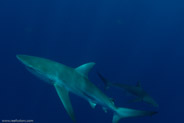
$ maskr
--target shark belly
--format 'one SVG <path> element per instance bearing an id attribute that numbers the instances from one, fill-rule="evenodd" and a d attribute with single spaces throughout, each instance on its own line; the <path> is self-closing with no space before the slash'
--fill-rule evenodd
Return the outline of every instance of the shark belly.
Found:
<path id="1" fill-rule="evenodd" d="M 76 72 L 73 72 L 71 76 L 73 76 L 73 78 L 71 79 L 65 80 L 67 81 L 62 81 L 61 79 L 57 82 L 56 82 L 59 86 L 63 86 L 70 92 L 88 101 L 89 103 L 92 102 L 96 104 L 98 104 L 102 106 L 102 107 L 106 107 L 112 110 L 114 110 L 116 109 L 114 105 L 114 103 L 111 98 L 108 97 L 101 91 L 91 82 L 86 78 Z M 79 82 L 80 80 L 80 84 Z"/>

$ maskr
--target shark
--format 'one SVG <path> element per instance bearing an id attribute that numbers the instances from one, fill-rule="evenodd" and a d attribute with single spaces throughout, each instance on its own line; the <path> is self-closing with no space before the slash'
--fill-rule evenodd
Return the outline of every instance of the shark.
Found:
<path id="1" fill-rule="evenodd" d="M 76 122 L 76 120 L 72 104 L 69 97 L 69 93 L 72 93 L 88 101 L 92 108 L 95 108 L 96 104 L 101 105 L 104 110 L 107 109 L 112 110 L 114 113 L 112 121 L 112 123 L 118 123 L 121 118 L 125 118 L 143 116 L 151 116 L 157 113 L 156 111 L 146 111 L 133 109 L 122 107 L 116 107 L 113 100 L 107 96 L 88 79 L 88 72 L 92 69 L 95 64 L 94 62 L 90 62 L 82 65 L 76 68 L 69 67 L 63 64 L 47 59 L 39 57 L 19 54 L 21 55 L 16 55 L 17 58 L 25 65 L 28 70 L 36 76 L 53 86 L 54 86 L 58 95 L 66 111 L 70 117 L 73 121 L 74 122 Z"/>
<path id="2" fill-rule="evenodd" d="M 117 87 L 123 89 L 127 92 L 131 94 L 136 96 L 137 97 L 129 102 L 136 102 L 143 101 L 154 106 L 155 107 L 159 107 L 158 103 L 141 87 L 140 81 L 137 82 L 136 86 L 128 85 L 129 84 L 117 83 L 113 83 L 108 80 L 98 72 L 97 73 L 99 77 L 103 82 L 105 85 L 107 90 L 110 86 Z"/>

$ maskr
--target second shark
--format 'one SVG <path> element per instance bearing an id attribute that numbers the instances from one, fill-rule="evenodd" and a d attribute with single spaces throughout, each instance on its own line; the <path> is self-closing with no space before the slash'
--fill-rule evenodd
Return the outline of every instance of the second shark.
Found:
<path id="1" fill-rule="evenodd" d="M 122 88 L 123 89 L 127 92 L 131 94 L 136 96 L 137 98 L 131 101 L 132 102 L 136 102 L 143 101 L 154 106 L 154 107 L 158 107 L 159 106 L 155 100 L 140 86 L 140 82 L 138 82 L 136 86 L 128 85 L 129 84 L 117 83 L 113 83 L 108 80 L 98 72 L 97 73 L 100 78 L 104 83 L 107 89 L 110 86 Z"/>

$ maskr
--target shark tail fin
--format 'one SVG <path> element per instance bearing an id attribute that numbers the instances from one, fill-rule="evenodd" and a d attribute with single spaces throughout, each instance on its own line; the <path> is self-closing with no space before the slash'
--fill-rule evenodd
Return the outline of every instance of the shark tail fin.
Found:
<path id="1" fill-rule="evenodd" d="M 108 89 L 110 87 L 111 83 L 103 76 L 102 75 L 101 73 L 97 72 L 98 75 L 100 79 L 101 79 L 105 86 L 105 89 Z"/>
<path id="2" fill-rule="evenodd" d="M 131 109 L 127 108 L 123 108 L 119 107 L 121 108 L 117 108 L 116 112 L 114 114 L 112 123 L 118 123 L 120 119 L 125 118 L 134 117 L 147 116 L 151 116 L 157 113 L 158 112 L 152 111 L 146 111 Z"/>

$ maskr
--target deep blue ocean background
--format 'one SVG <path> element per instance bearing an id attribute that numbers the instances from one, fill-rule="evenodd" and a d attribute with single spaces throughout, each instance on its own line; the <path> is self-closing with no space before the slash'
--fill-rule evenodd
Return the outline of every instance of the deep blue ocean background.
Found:
<path id="1" fill-rule="evenodd" d="M 74 68 L 82 64 L 93 61 L 96 65 L 89 75 L 90 80 L 110 97 L 114 98 L 115 104 L 122 107 L 126 107 L 144 110 L 152 110 L 160 112 L 152 117 L 131 118 L 129 119 L 122 119 L 119 123 L 180 123 L 184 122 L 183 118 L 184 110 L 184 14 L 184 4 L 183 0 L 1 0 L 0 3 L 0 82 L 0 120 L 7 119 L 32 119 L 36 123 L 72 123 L 57 95 L 53 87 L 43 82 L 28 72 L 25 68 L 16 58 L 16 54 L 25 54 L 48 58 L 59 62 Z M 159 104 L 159 108 L 155 108 L 142 102 L 136 103 L 127 103 L 133 96 L 126 96 L 126 93 L 120 89 L 112 88 L 105 90 L 103 84 L 95 72 L 100 71 L 105 77 L 114 82 L 125 83 L 135 85 L 137 81 L 141 81 L 142 86 Z M 70 94 L 72 103 L 78 123 L 111 123 L 113 112 L 104 113 L 99 104 L 94 110 L 89 106 L 88 102 L 73 94 Z"/>

